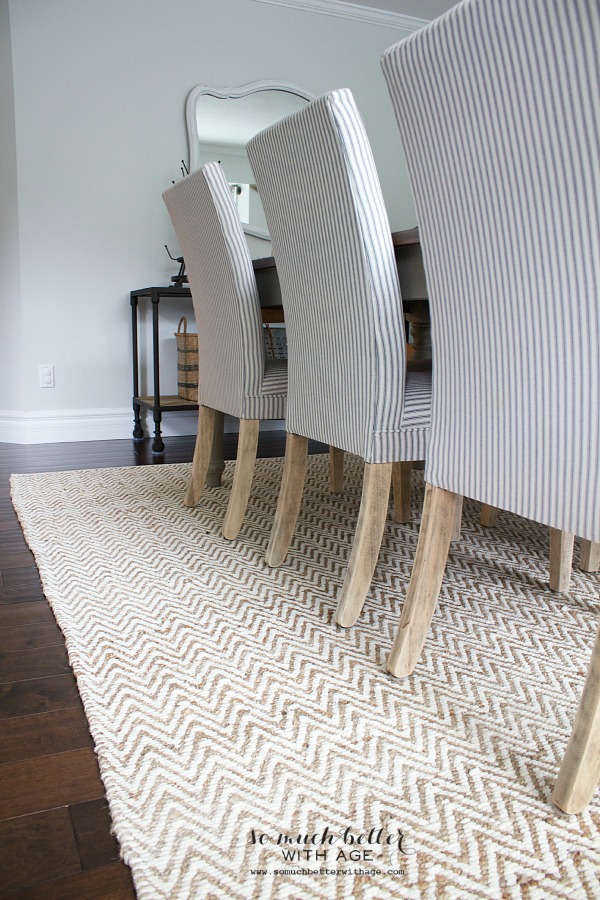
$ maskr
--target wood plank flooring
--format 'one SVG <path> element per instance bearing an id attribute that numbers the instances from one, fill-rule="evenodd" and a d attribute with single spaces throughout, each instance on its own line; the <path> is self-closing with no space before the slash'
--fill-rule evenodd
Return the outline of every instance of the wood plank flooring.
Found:
<path id="1" fill-rule="evenodd" d="M 165 438 L 166 450 L 160 457 L 152 454 L 149 440 L 134 445 L 132 441 L 91 442 L 47 445 L 0 444 L 0 897 L 51 900 L 113 900 L 136 897 L 129 869 L 120 859 L 118 844 L 110 832 L 111 822 L 89 730 L 66 653 L 62 634 L 44 597 L 34 559 L 25 542 L 9 495 L 9 475 L 17 473 L 184 462 L 192 460 L 194 437 Z M 259 440 L 259 456 L 283 456 L 285 436 L 283 432 L 265 432 Z M 225 435 L 224 454 L 227 459 L 235 457 L 237 435 Z M 322 452 L 327 448 L 313 443 L 310 452 Z"/>

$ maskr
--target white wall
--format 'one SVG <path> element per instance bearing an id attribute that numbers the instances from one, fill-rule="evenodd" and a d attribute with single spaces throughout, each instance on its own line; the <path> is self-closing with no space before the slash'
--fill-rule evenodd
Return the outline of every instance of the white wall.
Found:
<path id="1" fill-rule="evenodd" d="M 17 174 L 10 28 L 7 3 L 0 3 L 0 270 L 2 287 L 0 294 L 0 408 L 21 408 L 22 394 L 19 376 L 23 354 L 22 337 L 20 277 L 20 256 L 18 222 Z"/>
<path id="2" fill-rule="evenodd" d="M 3 377 L 0 381 L 0 442 L 130 436 L 131 363 L 129 290 L 147 285 L 167 283 L 178 267 L 169 261 L 163 245 L 178 249 L 161 196 L 162 190 L 180 176 L 180 159 L 188 159 L 184 111 L 187 94 L 199 82 L 229 85 L 272 78 L 298 83 L 316 94 L 333 87 L 350 86 L 366 120 L 394 229 L 413 226 L 414 215 L 392 113 L 379 64 L 381 53 L 402 35 L 390 28 L 244 0 L 0 0 L 2 100 L 0 126 L 8 140 L 0 171 L 4 214 L 2 220 L 2 322 L 0 326 Z M 161 329 L 166 350 L 162 371 L 173 375 L 163 388 L 175 392 L 174 342 L 172 335 L 181 310 L 177 307 Z M 54 363 L 57 387 L 43 390 L 38 386 L 38 364 Z M 14 118 L 9 81 L 11 50 L 14 94 Z"/>

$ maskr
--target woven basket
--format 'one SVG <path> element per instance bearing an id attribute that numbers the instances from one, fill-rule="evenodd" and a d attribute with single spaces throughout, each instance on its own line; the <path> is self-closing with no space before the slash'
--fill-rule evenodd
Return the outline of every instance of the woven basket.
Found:
<path id="1" fill-rule="evenodd" d="M 198 335 L 194 333 L 187 333 L 187 321 L 186 317 L 181 317 L 175 337 L 177 346 L 177 361 L 178 397 L 187 400 L 198 402 Z"/>

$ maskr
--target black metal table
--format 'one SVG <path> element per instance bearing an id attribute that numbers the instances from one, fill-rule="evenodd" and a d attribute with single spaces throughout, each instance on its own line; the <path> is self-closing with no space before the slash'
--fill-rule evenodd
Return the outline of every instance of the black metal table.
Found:
<path id="1" fill-rule="evenodd" d="M 161 434 L 162 415 L 164 411 L 198 410 L 197 402 L 185 400 L 177 396 L 161 395 L 160 390 L 159 314 L 159 304 L 161 300 L 192 300 L 189 288 L 175 286 L 163 287 L 154 286 L 132 291 L 130 297 L 132 316 L 133 384 L 134 440 L 142 440 L 144 436 L 141 421 L 141 408 L 153 409 L 154 437 L 152 445 L 153 452 L 160 453 L 164 452 L 165 447 Z M 140 397 L 139 388 L 138 311 L 139 300 L 150 300 L 152 311 L 153 391 L 153 395 Z"/>

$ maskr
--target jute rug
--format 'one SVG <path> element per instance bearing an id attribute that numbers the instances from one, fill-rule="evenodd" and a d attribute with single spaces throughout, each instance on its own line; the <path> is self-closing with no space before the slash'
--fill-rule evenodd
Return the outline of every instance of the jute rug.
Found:
<path id="1" fill-rule="evenodd" d="M 434 626 L 416 674 L 401 683 L 385 673 L 385 661 L 397 625 L 416 543 L 423 484 L 415 473 L 414 523 L 405 527 L 389 522 L 375 579 L 359 625 L 344 631 L 331 621 L 358 512 L 362 471 L 358 461 L 348 460 L 345 494 L 331 498 L 327 490 L 326 457 L 313 457 L 297 535 L 285 566 L 269 571 L 263 560 L 278 491 L 282 460 L 259 460 L 248 517 L 239 541 L 229 544 L 219 536 L 232 476 L 227 466 L 222 489 L 209 489 L 193 512 L 182 505 L 189 466 L 177 465 L 17 476 L 12 479 L 13 501 L 38 564 L 47 596 L 62 628 L 95 743 L 116 832 L 140 898 L 461 898 L 582 898 L 600 896 L 600 797 L 579 817 L 564 816 L 550 804 L 551 791 L 582 686 L 598 614 L 599 578 L 574 571 L 570 596 L 548 592 L 547 530 L 506 514 L 489 533 L 478 525 L 478 506 L 466 501 L 462 539 L 453 548 Z"/>

